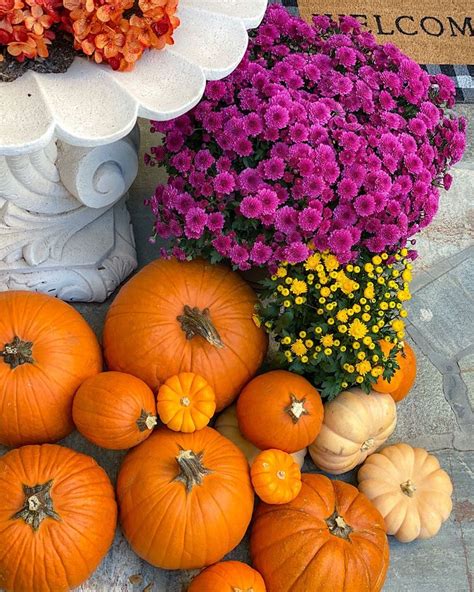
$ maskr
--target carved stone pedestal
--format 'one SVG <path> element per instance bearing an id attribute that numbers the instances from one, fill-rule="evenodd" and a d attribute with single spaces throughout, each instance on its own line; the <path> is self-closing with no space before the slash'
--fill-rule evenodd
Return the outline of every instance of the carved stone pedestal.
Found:
<path id="1" fill-rule="evenodd" d="M 138 172 L 138 133 L 136 128 L 129 136 L 112 144 L 89 148 L 70 146 L 61 141 L 52 141 L 46 148 L 32 153 L 13 156 L 0 156 L 0 290 L 26 289 L 45 292 L 69 301 L 103 301 L 131 272 L 137 265 L 133 234 L 125 202 L 126 194 Z"/>

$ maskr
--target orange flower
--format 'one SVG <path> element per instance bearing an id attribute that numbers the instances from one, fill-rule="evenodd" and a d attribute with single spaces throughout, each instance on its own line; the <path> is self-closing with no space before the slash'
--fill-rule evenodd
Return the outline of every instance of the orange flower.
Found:
<path id="1" fill-rule="evenodd" d="M 24 23 L 26 28 L 31 31 L 36 35 L 40 36 L 43 35 L 45 29 L 49 29 L 54 22 L 54 20 L 51 16 L 44 14 L 43 9 L 37 5 L 33 5 L 30 10 L 29 15 L 25 17 Z"/>

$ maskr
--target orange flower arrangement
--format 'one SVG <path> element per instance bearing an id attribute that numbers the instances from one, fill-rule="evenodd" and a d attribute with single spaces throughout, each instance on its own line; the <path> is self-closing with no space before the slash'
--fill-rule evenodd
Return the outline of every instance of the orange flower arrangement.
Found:
<path id="1" fill-rule="evenodd" d="M 1 51 L 2 46 L 19 61 L 40 57 L 45 58 L 49 56 L 48 47 L 55 38 L 55 29 L 64 31 L 72 35 L 75 49 L 92 58 L 97 63 L 107 63 L 115 70 L 130 71 L 146 49 L 163 49 L 165 45 L 173 43 L 173 33 L 180 21 L 176 16 L 178 0 L 4 0 L 0 0 L 0 62 L 3 58 Z"/>

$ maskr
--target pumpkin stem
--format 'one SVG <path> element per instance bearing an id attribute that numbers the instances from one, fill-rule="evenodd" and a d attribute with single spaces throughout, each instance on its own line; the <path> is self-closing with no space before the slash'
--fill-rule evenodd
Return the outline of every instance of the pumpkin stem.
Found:
<path id="1" fill-rule="evenodd" d="M 286 472 L 282 470 L 278 470 L 276 474 L 278 479 L 283 480 L 286 478 Z"/>
<path id="2" fill-rule="evenodd" d="M 374 440 L 373 438 L 369 438 L 362 444 L 360 450 L 362 451 L 366 451 L 373 447 L 374 445 Z"/>
<path id="3" fill-rule="evenodd" d="M 340 538 L 347 540 L 349 540 L 349 535 L 353 530 L 345 521 L 343 517 L 338 514 L 336 509 L 331 516 L 325 520 L 331 534 Z"/>
<path id="4" fill-rule="evenodd" d="M 408 480 L 400 484 L 400 487 L 403 493 L 409 497 L 413 497 L 416 490 L 417 489 L 415 484 L 409 479 Z"/>
<path id="5" fill-rule="evenodd" d="M 23 507 L 10 518 L 13 519 L 21 519 L 27 524 L 36 532 L 44 519 L 48 517 L 60 521 L 60 516 L 54 510 L 53 502 L 50 493 L 53 481 L 51 480 L 44 484 L 31 487 L 23 485 L 23 490 L 25 498 Z"/>
<path id="6" fill-rule="evenodd" d="M 290 393 L 290 403 L 284 410 L 290 417 L 295 425 L 303 415 L 309 415 L 309 413 L 305 407 L 306 398 L 299 400 L 294 394 Z"/>
<path id="7" fill-rule="evenodd" d="M 186 304 L 183 310 L 183 314 L 177 317 L 182 329 L 186 335 L 186 339 L 190 340 L 197 335 L 201 336 L 212 345 L 220 349 L 224 347 L 224 345 L 218 332 L 211 321 L 209 309 L 208 308 L 201 310 L 196 307 L 192 308 Z"/>
<path id="8" fill-rule="evenodd" d="M 139 417 L 136 422 L 136 423 L 141 433 L 147 430 L 152 430 L 157 424 L 157 417 L 146 411 L 143 408 Z"/>
<path id="9" fill-rule="evenodd" d="M 189 406 L 191 402 L 189 398 L 187 397 L 182 397 L 180 400 L 180 404 L 185 407 L 189 407 Z"/>
<path id="10" fill-rule="evenodd" d="M 11 342 L 6 344 L 0 354 L 3 358 L 5 363 L 9 364 L 12 369 L 24 364 L 33 364 L 34 360 L 32 356 L 32 349 L 33 343 L 21 340 L 18 336 L 15 336 Z"/>
<path id="11" fill-rule="evenodd" d="M 197 485 L 201 485 L 205 476 L 213 472 L 202 465 L 203 452 L 197 453 L 197 454 L 191 450 L 185 450 L 180 447 L 180 452 L 176 458 L 180 471 L 174 480 L 183 482 L 188 493 Z"/>

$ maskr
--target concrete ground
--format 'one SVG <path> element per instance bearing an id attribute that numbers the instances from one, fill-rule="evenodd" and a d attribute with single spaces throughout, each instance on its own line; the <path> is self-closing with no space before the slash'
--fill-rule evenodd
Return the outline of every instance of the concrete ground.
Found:
<path id="1" fill-rule="evenodd" d="M 390 441 L 394 443 L 401 441 L 426 448 L 438 457 L 443 468 L 450 474 L 454 484 L 454 507 L 451 516 L 434 539 L 403 545 L 391 539 L 391 565 L 383 592 L 473 592 L 472 571 L 474 548 L 474 513 L 473 509 L 474 473 L 473 411 L 474 393 L 474 105 L 458 107 L 473 123 L 470 133 L 469 148 L 464 160 L 455 168 L 453 189 L 443 197 L 437 219 L 418 239 L 417 244 L 420 254 L 415 266 L 416 272 L 413 287 L 414 296 L 410 303 L 409 335 L 418 357 L 419 370 L 416 383 L 409 397 L 398 406 L 398 425 Z M 80 591 L 184 592 L 193 572 L 167 572 L 152 567 L 136 557 L 118 530 L 113 547 L 99 569 Z M 140 267 L 158 256 L 158 248 L 147 241 L 151 231 L 151 217 L 142 203 L 160 180 L 160 170 L 142 167 L 138 178 L 131 191 L 129 205 L 135 230 Z M 95 457 L 114 480 L 123 454 L 100 449 L 85 441 L 77 432 L 64 440 L 64 444 Z M 98 305 L 83 304 L 76 306 L 100 335 L 108 303 Z M 148 133 L 148 122 L 142 122 L 142 151 L 158 139 Z M 245 540 L 228 557 L 248 561 L 248 548 Z M 317 471 L 311 461 L 307 459 L 304 471 Z M 348 481 L 356 482 L 352 473 L 343 477 Z"/>

